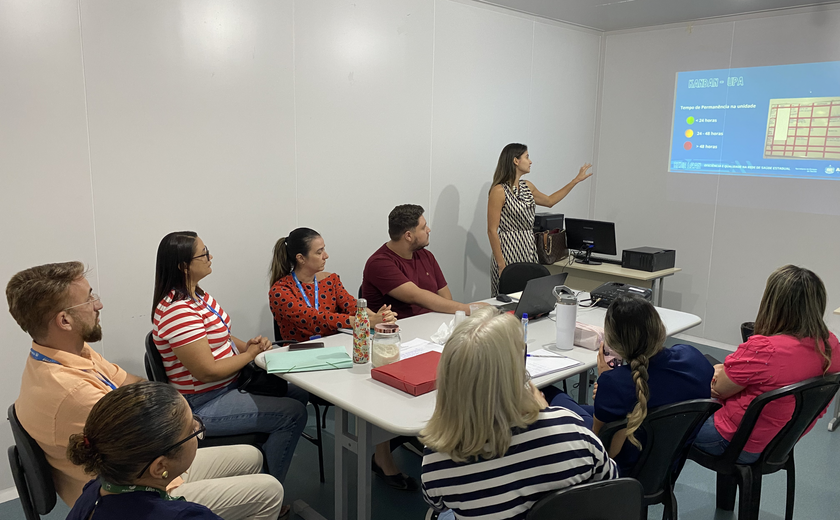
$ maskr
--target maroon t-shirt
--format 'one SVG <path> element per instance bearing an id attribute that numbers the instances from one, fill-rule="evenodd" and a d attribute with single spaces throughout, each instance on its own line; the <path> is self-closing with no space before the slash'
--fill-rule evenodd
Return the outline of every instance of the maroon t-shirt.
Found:
<path id="1" fill-rule="evenodd" d="M 436 293 L 448 285 L 439 266 L 432 253 L 425 249 L 421 249 L 413 252 L 413 258 L 409 260 L 403 258 L 392 251 L 385 244 L 378 249 L 367 261 L 365 265 L 362 286 L 362 297 L 368 301 L 368 308 L 375 312 L 383 305 L 391 305 L 391 310 L 398 314 L 398 320 L 416 315 L 430 312 L 430 310 L 417 305 L 405 303 L 386 294 L 394 289 L 408 282 L 412 282 L 420 288 Z"/>

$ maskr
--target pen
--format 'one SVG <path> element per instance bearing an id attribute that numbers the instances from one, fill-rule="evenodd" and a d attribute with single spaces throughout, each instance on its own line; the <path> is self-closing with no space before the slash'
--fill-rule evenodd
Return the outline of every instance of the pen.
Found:
<path id="1" fill-rule="evenodd" d="M 567 356 L 559 355 L 540 355 L 526 354 L 526 357 L 530 357 L 549 358 L 564 358 Z"/>

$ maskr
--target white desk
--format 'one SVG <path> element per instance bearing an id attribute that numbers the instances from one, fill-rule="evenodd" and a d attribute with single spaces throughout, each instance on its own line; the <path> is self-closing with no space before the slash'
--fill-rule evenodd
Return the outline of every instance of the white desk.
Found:
<path id="1" fill-rule="evenodd" d="M 569 278 L 566 284 L 581 290 L 590 291 L 609 281 L 616 281 L 646 287 L 650 287 L 653 293 L 653 304 L 661 307 L 664 291 L 664 278 L 673 275 L 682 269 L 676 267 L 653 272 L 624 268 L 616 264 L 605 263 L 598 265 L 583 264 L 576 262 L 568 265 L 568 258 L 547 267 L 552 274 L 563 272 L 569 272 Z"/>
<path id="2" fill-rule="evenodd" d="M 374 446 L 399 435 L 417 436 L 433 413 L 436 397 L 435 391 L 416 397 L 374 380 L 370 376 L 371 364 L 357 365 L 350 369 L 284 374 L 286 380 L 334 404 L 335 412 L 335 520 L 348 519 L 348 502 L 350 490 L 350 473 L 355 471 L 357 483 L 357 520 L 369 520 L 371 516 L 371 478 L 370 461 Z M 537 379 L 533 382 L 539 387 L 576 375 L 580 375 L 579 399 L 587 389 L 586 373 L 596 365 L 596 352 L 576 347 L 564 354 L 583 363 L 578 366 Z M 399 321 L 403 343 L 419 337 L 427 340 L 442 323 L 451 321 L 453 315 L 429 313 Z M 669 336 L 700 324 L 701 319 L 697 316 L 673 310 L 657 308 Z M 536 350 L 555 339 L 555 322 L 548 318 L 529 323 L 528 351 Z M 579 308 L 578 321 L 589 324 L 603 326 L 605 308 Z M 320 340 L 327 346 L 344 346 L 352 356 L 352 336 L 344 334 L 337 334 Z M 345 456 L 356 452 L 357 465 L 353 468 Z M 259 355 L 255 363 L 265 368 L 264 355 Z"/>

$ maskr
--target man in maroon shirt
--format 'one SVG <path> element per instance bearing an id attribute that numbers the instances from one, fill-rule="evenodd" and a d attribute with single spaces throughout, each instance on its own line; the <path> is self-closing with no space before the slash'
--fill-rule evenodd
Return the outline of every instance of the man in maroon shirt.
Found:
<path id="1" fill-rule="evenodd" d="M 365 264 L 362 286 L 362 296 L 368 301 L 368 308 L 378 308 L 388 303 L 401 319 L 429 312 L 454 313 L 460 309 L 469 314 L 469 305 L 454 301 L 442 272 L 432 253 L 425 249 L 429 243 L 430 229 L 423 214 L 424 210 L 420 205 L 406 204 L 395 207 L 389 214 L 389 233 L 391 240 L 378 249 Z"/>

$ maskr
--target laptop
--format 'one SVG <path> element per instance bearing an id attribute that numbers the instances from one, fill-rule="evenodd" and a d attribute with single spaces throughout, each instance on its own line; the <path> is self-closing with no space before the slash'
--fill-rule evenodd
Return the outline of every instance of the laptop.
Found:
<path id="1" fill-rule="evenodd" d="M 528 313 L 529 321 L 543 317 L 547 315 L 554 310 L 556 299 L 552 292 L 554 287 L 565 284 L 568 273 L 561 273 L 543 277 L 531 279 L 527 283 L 518 302 L 507 304 L 497 307 L 500 311 L 505 312 L 515 309 L 515 314 L 517 318 L 521 318 L 524 313 Z"/>

